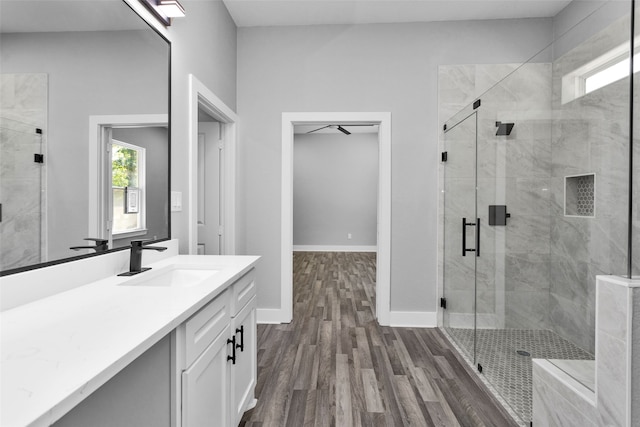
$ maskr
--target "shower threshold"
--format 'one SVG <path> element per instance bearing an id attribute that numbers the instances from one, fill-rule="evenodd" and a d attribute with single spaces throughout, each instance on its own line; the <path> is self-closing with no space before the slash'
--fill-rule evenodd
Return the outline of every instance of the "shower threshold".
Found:
<path id="1" fill-rule="evenodd" d="M 474 349 L 474 329 L 443 328 L 445 334 L 454 345 L 462 357 L 474 368 L 479 364 L 483 367 L 480 377 L 503 405 L 520 424 L 528 426 L 532 418 L 532 358 L 574 360 L 594 360 L 594 356 L 553 332 L 548 330 L 498 329 L 479 329 L 475 331 L 476 341 L 476 359 L 474 363 L 466 349 Z"/>

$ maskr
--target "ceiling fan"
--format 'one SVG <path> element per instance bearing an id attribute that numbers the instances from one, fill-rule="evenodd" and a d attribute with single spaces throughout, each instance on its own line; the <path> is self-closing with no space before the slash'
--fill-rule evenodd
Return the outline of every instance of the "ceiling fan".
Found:
<path id="1" fill-rule="evenodd" d="M 349 127 L 354 126 L 376 126 L 373 124 L 346 124 L 342 125 L 338 124 L 328 124 L 330 125 L 323 126 L 319 128 L 306 132 L 308 134 L 322 130 L 327 128 L 336 129 L 346 135 L 350 135 L 352 132 L 348 131 L 350 130 L 345 129 L 345 126 Z"/>

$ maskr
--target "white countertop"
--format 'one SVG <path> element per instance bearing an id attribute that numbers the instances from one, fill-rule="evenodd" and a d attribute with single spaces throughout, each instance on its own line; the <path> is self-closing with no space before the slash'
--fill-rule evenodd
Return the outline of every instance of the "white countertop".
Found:
<path id="1" fill-rule="evenodd" d="M 124 282 L 143 276 L 122 277 L 114 276 L 2 312 L 0 316 L 1 340 L 1 391 L 0 424 L 4 427 L 33 426 L 47 426 L 54 422 L 223 291 L 234 281 L 253 267 L 259 258 L 251 256 L 201 256 L 179 255 L 147 266 L 155 269 L 174 264 L 204 264 L 220 270 L 210 283 L 187 288 L 141 286 L 118 286 Z"/>

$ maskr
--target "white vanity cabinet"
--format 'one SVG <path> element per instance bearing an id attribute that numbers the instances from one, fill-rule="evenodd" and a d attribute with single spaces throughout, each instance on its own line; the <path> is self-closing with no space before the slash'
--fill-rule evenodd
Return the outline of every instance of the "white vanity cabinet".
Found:
<path id="1" fill-rule="evenodd" d="M 176 329 L 175 341 L 176 380 L 175 409 L 174 425 L 182 427 L 212 427 L 237 426 L 245 410 L 255 404 L 254 393 L 257 375 L 256 310 L 256 292 L 254 271 L 250 270 L 194 315 Z"/>
<path id="2" fill-rule="evenodd" d="M 254 392 L 257 379 L 257 306 L 256 288 L 254 275 L 249 273 L 234 284 L 232 302 L 232 334 L 235 330 L 235 343 L 236 347 L 235 362 L 231 369 L 231 409 L 232 425 L 237 426 L 246 410 L 255 406 Z"/>

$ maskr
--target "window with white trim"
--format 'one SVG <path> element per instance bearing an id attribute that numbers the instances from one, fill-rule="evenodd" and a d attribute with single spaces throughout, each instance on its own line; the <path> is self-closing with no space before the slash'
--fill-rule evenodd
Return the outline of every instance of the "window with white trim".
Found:
<path id="1" fill-rule="evenodd" d="M 111 150 L 111 178 L 113 217 L 112 233 L 115 238 L 138 234 L 145 231 L 145 178 L 145 148 L 112 139 Z"/>
<path id="2" fill-rule="evenodd" d="M 630 65 L 629 44 L 627 43 L 609 51 L 605 54 L 569 73 L 563 76 L 562 85 L 562 103 L 564 104 L 623 79 L 629 76 Z M 640 53 L 637 49 L 633 56 L 634 66 L 634 73 L 640 71 Z"/>

